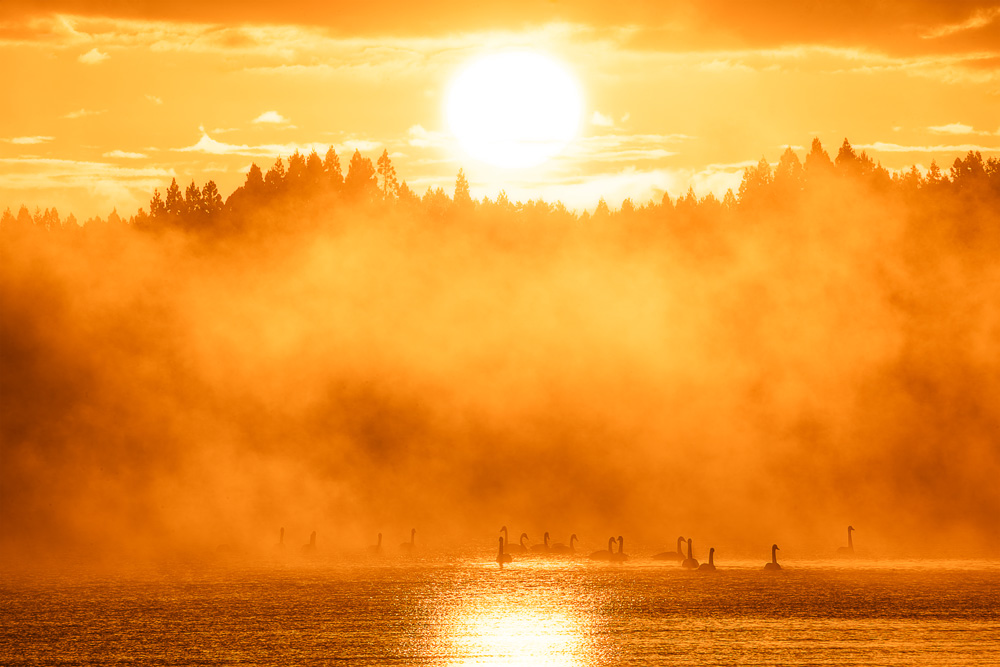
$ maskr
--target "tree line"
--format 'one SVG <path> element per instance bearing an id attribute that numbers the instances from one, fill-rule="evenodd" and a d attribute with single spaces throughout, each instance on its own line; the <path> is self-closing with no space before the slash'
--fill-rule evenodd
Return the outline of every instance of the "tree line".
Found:
<path id="1" fill-rule="evenodd" d="M 344 175 L 337 152 L 331 147 L 322 159 L 315 150 L 306 155 L 296 152 L 285 161 L 279 156 L 266 173 L 255 163 L 250 166 L 244 183 L 224 200 L 214 180 L 200 187 L 193 181 L 183 190 L 175 178 L 162 194 L 155 189 L 147 211 L 142 208 L 126 219 L 115 210 L 105 218 L 95 216 L 80 224 L 72 214 L 62 220 L 56 208 L 31 211 L 23 204 L 16 215 L 8 207 L 0 217 L 0 233 L 32 229 L 54 232 L 81 232 L 128 227 L 145 233 L 174 229 L 207 234 L 237 234 L 253 230 L 256 223 L 280 213 L 294 218 L 303 208 L 334 213 L 341 208 L 380 210 L 399 206 L 435 219 L 480 214 L 537 219 L 539 215 L 579 220 L 644 218 L 653 221 L 675 217 L 703 218 L 758 212 L 788 206 L 812 191 L 846 185 L 916 204 L 956 199 L 969 204 L 1000 206 L 1000 158 L 984 159 L 977 150 L 955 159 L 947 174 L 933 160 L 926 174 L 913 165 L 909 170 L 890 171 L 864 152 L 858 153 L 845 138 L 834 159 L 815 138 L 803 162 L 789 146 L 774 167 L 763 156 L 756 165 L 746 168 L 736 193 L 730 188 L 721 200 L 711 193 L 699 198 L 692 187 L 674 199 L 664 192 L 661 199 L 638 204 L 627 198 L 614 210 L 602 197 L 593 212 L 571 213 L 561 202 L 551 203 L 541 200 L 511 201 L 502 189 L 495 198 L 472 199 L 464 171 L 459 169 L 451 196 L 442 187 L 430 188 L 421 196 L 399 179 L 387 150 L 374 163 L 355 149 Z"/>

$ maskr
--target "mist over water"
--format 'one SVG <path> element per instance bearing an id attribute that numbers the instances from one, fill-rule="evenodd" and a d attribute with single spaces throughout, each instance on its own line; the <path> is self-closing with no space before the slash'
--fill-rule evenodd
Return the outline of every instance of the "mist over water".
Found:
<path id="1" fill-rule="evenodd" d="M 986 207 L 933 210 L 841 181 L 784 205 L 729 214 L 700 210 L 665 221 L 638 212 L 593 216 L 476 213 L 436 217 L 414 208 L 260 211 L 256 217 L 275 234 L 209 237 L 175 232 L 1 237 L 0 292 L 3 464 L 0 468 L 1 549 L 8 564 L 68 553 L 96 558 L 271 549 L 282 526 L 290 549 L 306 543 L 313 529 L 326 552 L 361 550 L 381 531 L 392 548 L 417 527 L 417 543 L 430 548 L 494 541 L 500 524 L 539 543 L 545 530 L 560 542 L 577 532 L 583 552 L 602 548 L 612 533 L 651 553 L 690 535 L 703 559 L 708 547 L 764 561 L 775 541 L 786 559 L 828 554 L 846 542 L 845 527 L 853 524 L 857 553 L 871 557 L 997 555 L 1000 470 L 1000 347 L 1000 225 Z"/>

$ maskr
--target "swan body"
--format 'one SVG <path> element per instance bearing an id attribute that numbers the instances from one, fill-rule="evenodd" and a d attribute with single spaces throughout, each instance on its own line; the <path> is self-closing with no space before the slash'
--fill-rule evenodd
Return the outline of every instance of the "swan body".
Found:
<path id="1" fill-rule="evenodd" d="M 612 553 L 610 560 L 617 562 L 623 562 L 628 559 L 628 555 L 624 553 L 623 546 L 623 537 L 619 536 L 617 540 L 619 547 L 618 553 Z"/>
<path id="2" fill-rule="evenodd" d="M 687 541 L 687 557 L 682 562 L 682 567 L 689 569 L 694 569 L 698 568 L 699 564 L 697 560 L 693 556 L 692 540 L 690 537 Z"/>
<path id="3" fill-rule="evenodd" d="M 549 543 L 550 537 L 548 532 L 545 532 L 543 538 L 543 544 L 539 545 L 535 545 L 532 547 L 532 551 L 542 553 L 548 553 L 550 550 Z"/>
<path id="4" fill-rule="evenodd" d="M 765 564 L 764 570 L 772 571 L 776 571 L 781 570 L 781 566 L 777 563 L 776 556 L 776 551 L 780 549 L 775 543 L 772 547 L 772 558 L 771 562 Z"/>
<path id="5" fill-rule="evenodd" d="M 839 547 L 836 552 L 840 555 L 850 556 L 854 555 L 854 549 L 853 544 L 852 533 L 855 529 L 851 526 L 848 526 L 848 545 L 845 547 Z"/>
<path id="6" fill-rule="evenodd" d="M 567 545 L 560 543 L 553 544 L 549 549 L 550 553 L 557 554 L 570 554 L 575 553 L 575 548 L 574 543 L 579 540 L 576 534 L 572 534 L 570 540 L 569 545 Z"/>
<path id="7" fill-rule="evenodd" d="M 404 542 L 400 544 L 400 549 L 406 552 L 412 552 L 415 547 L 415 537 L 416 529 L 412 527 L 409 542 Z"/>
<path id="8" fill-rule="evenodd" d="M 499 537 L 499 550 L 498 555 L 496 559 L 501 569 L 505 563 L 512 563 L 512 556 L 504 552 L 504 544 L 505 542 L 503 537 Z"/>
<path id="9" fill-rule="evenodd" d="M 608 539 L 608 548 L 605 550 L 596 551 L 590 554 L 589 558 L 593 560 L 611 560 L 613 552 L 613 547 L 615 540 L 613 536 Z"/>
<path id="10" fill-rule="evenodd" d="M 714 555 L 715 549 L 710 547 L 709 556 L 709 560 L 707 563 L 701 564 L 698 568 L 699 571 L 711 572 L 715 572 L 716 568 L 714 564 Z"/>
<path id="11" fill-rule="evenodd" d="M 377 543 L 374 545 L 368 547 L 368 552 L 374 555 L 378 555 L 382 553 L 382 541 L 383 537 L 382 533 L 378 533 L 377 538 Z"/>
<path id="12" fill-rule="evenodd" d="M 316 531 L 312 531 L 309 543 L 308 543 L 302 547 L 302 553 L 312 553 L 316 551 Z"/>
<path id="13" fill-rule="evenodd" d="M 683 561 L 684 557 L 682 549 L 682 545 L 684 541 L 684 537 L 677 537 L 677 547 L 675 552 L 662 552 L 655 554 L 652 558 L 656 560 L 668 560 Z"/>

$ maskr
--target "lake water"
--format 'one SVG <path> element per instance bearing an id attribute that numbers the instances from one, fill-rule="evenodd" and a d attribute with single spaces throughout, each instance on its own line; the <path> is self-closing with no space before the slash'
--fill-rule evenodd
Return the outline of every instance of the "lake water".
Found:
<path id="1" fill-rule="evenodd" d="M 71 566 L 29 574 L 4 571 L 0 583 L 0 662 L 6 665 L 139 664 L 171 665 L 212 664 L 601 665 L 644 664 L 695 665 L 1000 665 L 1000 563 L 981 561 L 828 561 L 786 562 L 782 573 L 763 573 L 760 562 L 720 562 L 716 574 L 683 571 L 677 564 L 638 559 L 620 565 L 579 559 L 522 559 L 500 570 L 485 553 L 464 557 L 305 558 L 297 553 L 260 560 L 219 559 L 208 564 L 178 563 L 101 575 Z"/>

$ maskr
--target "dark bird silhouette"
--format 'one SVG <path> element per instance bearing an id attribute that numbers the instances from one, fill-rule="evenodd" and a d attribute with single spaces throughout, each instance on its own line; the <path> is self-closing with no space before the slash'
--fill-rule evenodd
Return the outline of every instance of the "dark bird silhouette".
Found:
<path id="1" fill-rule="evenodd" d="M 568 545 L 561 543 L 553 544 L 550 548 L 549 552 L 553 554 L 570 554 L 575 553 L 575 548 L 574 544 L 578 539 L 576 534 L 572 534 Z"/>
<path id="2" fill-rule="evenodd" d="M 522 533 L 519 538 L 519 543 L 515 545 L 511 545 L 507 542 L 508 549 L 513 553 L 525 553 L 529 550 L 528 546 L 523 543 L 530 538 L 528 536 L 526 533 Z"/>
<path id="3" fill-rule="evenodd" d="M 628 555 L 624 553 L 623 544 L 624 541 L 622 536 L 618 536 L 617 540 L 619 548 L 618 552 L 612 554 L 610 560 L 618 562 L 622 562 L 628 559 Z"/>
<path id="4" fill-rule="evenodd" d="M 613 546 L 615 541 L 615 537 L 609 537 L 608 542 L 608 546 L 606 550 L 601 550 L 590 553 L 589 558 L 593 560 L 611 560 L 613 553 Z"/>
<path id="5" fill-rule="evenodd" d="M 497 558 L 497 561 L 501 569 L 505 563 L 512 563 L 512 556 L 504 552 L 504 547 L 505 541 L 503 537 L 499 538 L 499 550 Z"/>
<path id="6" fill-rule="evenodd" d="M 412 527 L 409 542 L 404 542 L 399 545 L 401 550 L 409 553 L 413 551 L 415 547 L 415 537 L 416 529 Z"/>
<path id="7" fill-rule="evenodd" d="M 285 530 L 282 526 L 280 529 L 279 536 L 279 541 L 277 545 L 278 548 L 284 548 L 284 534 Z"/>
<path id="8" fill-rule="evenodd" d="M 777 563 L 776 556 L 776 551 L 780 549 L 775 543 L 772 547 L 772 558 L 771 562 L 765 564 L 764 570 L 772 571 L 776 571 L 781 570 L 781 566 Z"/>
<path id="9" fill-rule="evenodd" d="M 684 539 L 683 537 L 678 537 L 676 551 L 671 552 L 667 551 L 658 553 L 653 556 L 653 559 L 658 560 L 667 560 L 684 561 L 684 555 L 682 551 L 682 546 Z"/>
<path id="10" fill-rule="evenodd" d="M 707 563 L 701 564 L 698 568 L 699 571 L 711 572 L 715 572 L 716 568 L 714 564 L 714 555 L 715 549 L 710 547 L 709 555 L 709 559 Z"/>
<path id="11" fill-rule="evenodd" d="M 382 533 L 378 533 L 377 538 L 377 543 L 368 547 L 368 552 L 374 555 L 378 555 L 382 553 L 382 540 L 383 538 Z"/>
<path id="12" fill-rule="evenodd" d="M 550 550 L 549 543 L 550 537 L 548 532 L 545 532 L 543 538 L 543 544 L 533 546 L 532 551 L 540 553 L 548 553 Z"/>
<path id="13" fill-rule="evenodd" d="M 848 545 L 845 547 L 839 547 L 836 552 L 840 555 L 849 556 L 854 555 L 854 549 L 853 544 L 852 533 L 855 529 L 851 526 L 848 526 Z"/>
<path id="14" fill-rule="evenodd" d="M 687 538 L 687 557 L 682 562 L 682 567 L 689 569 L 694 569 L 698 568 L 699 563 L 693 556 L 692 538 Z"/>
<path id="15" fill-rule="evenodd" d="M 312 553 L 316 551 L 316 531 L 312 531 L 309 543 L 308 543 L 302 547 L 302 553 Z"/>

